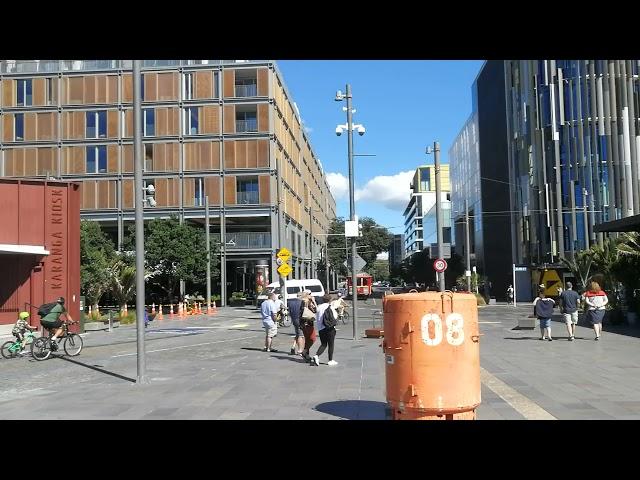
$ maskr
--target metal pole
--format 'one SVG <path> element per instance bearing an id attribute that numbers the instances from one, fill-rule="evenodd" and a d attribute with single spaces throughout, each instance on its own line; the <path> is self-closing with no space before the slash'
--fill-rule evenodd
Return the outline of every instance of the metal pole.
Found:
<path id="1" fill-rule="evenodd" d="M 443 235 L 443 224 L 441 204 L 441 196 L 440 151 L 440 147 L 439 142 L 434 142 L 435 180 L 436 178 L 436 210 L 438 255 L 440 259 L 444 258 Z M 444 272 L 438 273 L 439 283 L 439 291 L 443 292 L 445 289 L 445 281 Z"/>
<path id="2" fill-rule="evenodd" d="M 145 299 L 144 260 L 144 228 L 143 205 L 144 198 L 143 191 L 143 161 L 142 138 L 141 81 L 141 60 L 133 60 L 133 110 L 134 132 L 134 176 L 135 190 L 134 194 L 135 204 L 135 232 L 136 266 L 136 315 L 137 337 L 137 384 L 147 384 L 145 357 L 145 328 L 144 321 Z"/>
<path id="3" fill-rule="evenodd" d="M 348 144 L 349 187 L 350 199 L 350 221 L 356 221 L 354 193 L 354 176 L 353 153 L 353 143 L 352 102 L 351 86 L 347 83 L 346 88 L 347 116 Z M 358 321 L 357 314 L 357 274 L 355 266 L 355 262 L 357 253 L 357 247 L 356 236 L 352 240 L 351 266 L 352 282 L 352 307 L 353 329 L 353 340 L 357 340 Z"/>
<path id="4" fill-rule="evenodd" d="M 465 274 L 467 274 L 467 291 L 471 293 L 471 270 L 470 247 L 470 239 L 469 224 L 468 205 L 468 201 L 469 200 L 465 199 L 465 228 L 466 262 L 466 270 Z"/>
<path id="5" fill-rule="evenodd" d="M 310 266 L 310 278 L 315 278 L 314 265 L 314 249 L 313 226 L 313 222 L 312 209 L 310 205 L 309 209 L 310 223 L 310 261 L 311 265 Z"/>
<path id="6" fill-rule="evenodd" d="M 220 215 L 220 233 L 221 251 L 220 274 L 220 282 L 221 290 L 220 297 L 221 306 L 225 308 L 227 299 L 227 285 L 226 250 L 226 218 L 223 206 Z"/>
<path id="7" fill-rule="evenodd" d="M 207 260 L 206 296 L 207 308 L 207 314 L 210 313 L 211 303 L 211 263 L 210 240 L 210 226 L 209 207 L 209 203 L 208 196 L 205 196 L 205 224 Z"/>
<path id="8" fill-rule="evenodd" d="M 516 264 L 513 264 L 513 273 L 512 271 L 513 277 L 513 304 L 515 308 L 517 305 L 517 297 L 516 292 L 517 294 L 516 285 Z"/>
<path id="9" fill-rule="evenodd" d="M 325 244 L 325 267 L 326 287 L 327 291 L 330 291 L 329 280 L 329 269 L 328 248 L 328 244 Z"/>

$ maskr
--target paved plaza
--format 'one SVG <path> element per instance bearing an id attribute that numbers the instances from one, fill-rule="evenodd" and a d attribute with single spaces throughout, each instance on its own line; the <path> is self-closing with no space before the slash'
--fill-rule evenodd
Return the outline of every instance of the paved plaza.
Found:
<path id="1" fill-rule="evenodd" d="M 352 340 L 352 324 L 340 325 L 336 340 L 336 367 L 326 366 L 326 352 L 319 367 L 311 367 L 295 356 L 288 355 L 292 340 L 293 327 L 281 329 L 273 344 L 280 352 L 262 352 L 264 337 L 258 310 L 250 307 L 228 308 L 219 309 L 218 315 L 152 322 L 146 333 L 146 356 L 149 385 L 136 385 L 136 329 L 132 326 L 121 326 L 112 332 L 102 331 L 84 334 L 84 350 L 77 358 L 54 354 L 48 361 L 38 362 L 28 356 L 9 360 L 0 359 L 0 419 L 52 418 L 71 419 L 385 419 L 384 360 L 378 339 Z M 580 325 L 575 342 L 569 342 L 559 315 L 552 324 L 553 342 L 539 341 L 539 330 L 515 330 L 518 318 L 531 313 L 531 306 L 494 305 L 480 308 L 482 403 L 477 411 L 478 419 L 640 419 L 640 328 L 631 326 L 605 328 L 601 341 L 595 343 L 592 329 Z M 361 304 L 362 330 L 370 325 L 380 307 L 380 300 L 370 300 Z"/>

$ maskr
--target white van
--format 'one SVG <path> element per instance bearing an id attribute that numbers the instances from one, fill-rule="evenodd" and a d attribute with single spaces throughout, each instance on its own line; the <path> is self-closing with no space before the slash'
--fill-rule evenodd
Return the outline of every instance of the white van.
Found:
<path id="1" fill-rule="evenodd" d="M 322 297 L 325 293 L 323 286 L 320 280 L 316 279 L 304 279 L 302 280 L 287 280 L 286 282 L 287 294 L 289 298 L 296 296 L 301 292 L 308 289 L 313 297 Z M 269 293 L 274 292 L 281 298 L 280 286 L 279 282 L 275 282 L 268 285 L 264 291 L 256 297 L 256 306 L 259 308 L 262 302 L 266 300 Z"/>

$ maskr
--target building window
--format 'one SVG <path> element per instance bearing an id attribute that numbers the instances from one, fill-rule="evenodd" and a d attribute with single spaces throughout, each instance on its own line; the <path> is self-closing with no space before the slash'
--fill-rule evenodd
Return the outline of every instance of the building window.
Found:
<path id="1" fill-rule="evenodd" d="M 199 125 L 198 118 L 198 107 L 191 107 L 189 108 L 185 108 L 184 113 L 185 111 L 185 120 L 184 124 L 185 126 L 185 130 L 184 135 L 194 135 L 198 134 L 198 129 Z"/>
<path id="2" fill-rule="evenodd" d="M 143 136 L 155 136 L 155 117 L 154 113 L 155 113 L 153 108 L 143 109 L 144 123 L 144 131 Z"/>
<path id="3" fill-rule="evenodd" d="M 430 173 L 429 169 L 420 169 L 420 192 L 430 191 Z"/>
<path id="4" fill-rule="evenodd" d="M 22 80 L 17 80 L 17 99 L 16 106 L 27 106 L 32 105 L 32 79 L 26 79 Z"/>
<path id="5" fill-rule="evenodd" d="M 15 141 L 19 141 L 24 140 L 24 114 L 20 113 L 19 114 L 15 114 L 14 119 L 15 124 L 14 127 L 15 137 Z"/>
<path id="6" fill-rule="evenodd" d="M 244 112 L 236 112 L 236 132 L 242 133 L 243 132 L 257 132 L 257 123 L 256 112 Z"/>
<path id="7" fill-rule="evenodd" d="M 86 138 L 106 138 L 107 122 L 107 111 L 87 111 L 86 114 Z"/>
<path id="8" fill-rule="evenodd" d="M 153 158 L 153 145 L 151 144 L 146 144 L 144 145 L 145 153 L 145 162 L 144 171 L 146 172 L 150 172 L 154 171 Z"/>
<path id="9" fill-rule="evenodd" d="M 196 178 L 194 184 L 195 184 L 194 193 L 194 206 L 204 206 L 205 202 L 204 185 L 204 178 Z"/>
<path id="10" fill-rule="evenodd" d="M 46 78 L 46 92 L 47 98 L 46 103 L 50 105 L 54 105 L 57 104 L 57 91 L 55 91 L 54 86 L 53 78 Z"/>
<path id="11" fill-rule="evenodd" d="M 107 173 L 107 150 L 105 145 L 101 145 L 99 146 L 90 146 L 86 147 L 86 173 Z"/>
<path id="12" fill-rule="evenodd" d="M 184 76 L 184 84 L 183 82 L 184 88 L 183 97 L 185 100 L 189 100 L 193 99 L 193 73 L 185 73 Z"/>
<path id="13" fill-rule="evenodd" d="M 257 177 L 239 177 L 237 180 L 237 204 L 259 204 L 259 185 Z"/>
<path id="14" fill-rule="evenodd" d="M 257 84 L 255 78 L 237 78 L 235 84 L 235 97 L 252 97 L 257 95 Z"/>

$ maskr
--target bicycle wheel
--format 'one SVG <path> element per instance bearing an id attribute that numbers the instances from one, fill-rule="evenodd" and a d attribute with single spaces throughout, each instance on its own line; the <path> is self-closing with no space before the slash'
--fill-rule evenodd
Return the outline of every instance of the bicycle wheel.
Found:
<path id="1" fill-rule="evenodd" d="M 39 361 L 46 360 L 50 356 L 51 352 L 49 341 L 47 337 L 40 337 L 33 342 L 31 346 L 31 351 L 33 358 Z"/>
<path id="2" fill-rule="evenodd" d="M 285 327 L 289 327 L 291 324 L 291 318 L 288 316 L 290 315 L 287 315 L 283 317 L 282 322 L 282 326 Z"/>
<path id="3" fill-rule="evenodd" d="M 345 311 L 342 316 L 341 321 L 342 319 L 342 323 L 346 325 L 349 319 L 349 313 L 346 311 Z"/>
<path id="4" fill-rule="evenodd" d="M 1 354 L 4 358 L 8 359 L 16 357 L 20 347 L 10 348 L 14 346 L 15 342 L 13 341 L 7 341 L 2 345 L 1 350 Z"/>
<path id="5" fill-rule="evenodd" d="M 69 333 L 65 339 L 64 344 L 64 350 L 67 355 L 72 356 L 77 356 L 81 351 L 83 347 L 83 340 L 81 336 L 74 333 Z"/>

